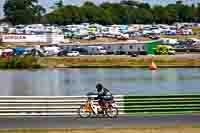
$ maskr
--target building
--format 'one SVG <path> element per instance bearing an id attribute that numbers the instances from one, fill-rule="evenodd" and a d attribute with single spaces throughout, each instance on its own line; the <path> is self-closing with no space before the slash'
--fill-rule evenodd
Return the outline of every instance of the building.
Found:
<path id="1" fill-rule="evenodd" d="M 145 42 L 132 40 L 130 41 L 119 42 L 107 43 L 95 43 L 87 44 L 89 43 L 73 44 L 67 44 L 65 47 L 70 51 L 74 48 L 80 47 L 86 49 L 87 51 L 89 45 L 90 46 L 102 46 L 106 50 L 108 54 L 129 54 L 133 53 L 146 54 L 154 54 L 153 51 L 153 50 L 157 45 L 161 44 L 161 42 L 160 40 L 150 41 L 143 41 Z"/>

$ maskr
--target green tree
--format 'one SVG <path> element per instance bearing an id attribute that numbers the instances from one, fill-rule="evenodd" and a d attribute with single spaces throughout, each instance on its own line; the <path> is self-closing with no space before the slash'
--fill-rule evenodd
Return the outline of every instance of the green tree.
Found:
<path id="1" fill-rule="evenodd" d="M 146 23 L 150 24 L 151 23 L 162 23 L 171 24 L 178 21 L 181 22 L 189 22 L 200 21 L 200 3 L 199 5 L 195 7 L 194 5 L 185 5 L 180 1 L 179 1 L 175 4 L 171 4 L 164 6 L 156 6 L 152 7 L 148 4 L 144 3 L 139 3 L 129 0 L 124 0 L 119 3 L 113 3 L 105 2 L 98 6 L 91 2 L 86 2 L 81 6 L 56 6 L 60 8 L 57 8 L 52 12 L 46 15 L 50 23 L 65 24 L 79 23 L 86 22 L 92 23 L 109 24 L 125 24 L 142 23 L 146 24 Z M 59 4 L 57 5 L 61 5 L 63 4 Z"/>
<path id="2" fill-rule="evenodd" d="M 58 0 L 60 1 L 55 2 L 54 6 L 50 7 L 55 10 L 65 7 L 64 6 L 63 0 Z"/>
<path id="3" fill-rule="evenodd" d="M 4 5 L 4 11 L 5 15 L 10 22 L 14 24 L 22 24 L 37 23 L 37 21 L 39 21 L 41 17 L 45 12 L 45 9 L 41 6 L 38 4 L 38 0 L 7 0 Z"/>
<path id="4" fill-rule="evenodd" d="M 135 6 L 136 7 L 140 4 L 136 1 L 128 0 L 124 0 L 119 3 L 121 4 L 129 6 Z"/>
<path id="5" fill-rule="evenodd" d="M 197 7 L 196 12 L 197 21 L 200 22 L 200 2 Z"/>

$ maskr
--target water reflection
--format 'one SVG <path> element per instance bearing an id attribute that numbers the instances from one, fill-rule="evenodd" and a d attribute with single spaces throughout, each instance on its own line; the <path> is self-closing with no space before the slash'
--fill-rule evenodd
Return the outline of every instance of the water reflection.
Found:
<path id="1" fill-rule="evenodd" d="M 0 71 L 0 79 L 1 83 L 0 88 L 1 92 L 0 95 L 5 96 L 60 96 L 79 95 L 83 95 L 90 91 L 95 91 L 95 87 L 96 83 L 101 82 L 115 94 L 144 95 L 151 95 L 174 94 L 182 94 L 184 93 L 195 94 L 200 92 L 200 88 L 198 87 L 200 79 L 200 69 L 196 68 L 190 69 L 175 69 L 172 68 L 168 69 L 160 69 L 156 71 L 150 71 L 147 69 L 62 69 L 46 70 L 30 71 L 26 70 L 20 71 Z"/>

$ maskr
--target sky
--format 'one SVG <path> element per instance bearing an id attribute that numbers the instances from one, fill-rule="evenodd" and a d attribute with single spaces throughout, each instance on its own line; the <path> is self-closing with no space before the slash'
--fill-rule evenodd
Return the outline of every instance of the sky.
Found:
<path id="1" fill-rule="evenodd" d="M 106 1 L 113 2 L 118 2 L 122 0 L 64 0 L 65 4 L 67 4 L 80 5 L 86 1 L 91 1 L 97 4 L 99 4 Z M 144 2 L 147 2 L 153 5 L 157 4 L 161 4 L 164 5 L 170 3 L 175 3 L 176 0 L 144 0 Z M 39 3 L 44 7 L 48 9 L 50 7 L 52 7 L 55 2 L 59 0 L 39 0 Z M 4 16 L 3 15 L 3 8 L 4 2 L 7 0 L 0 0 L 0 17 Z M 200 2 L 200 0 L 184 0 L 188 3 L 194 2 L 195 3 Z"/>

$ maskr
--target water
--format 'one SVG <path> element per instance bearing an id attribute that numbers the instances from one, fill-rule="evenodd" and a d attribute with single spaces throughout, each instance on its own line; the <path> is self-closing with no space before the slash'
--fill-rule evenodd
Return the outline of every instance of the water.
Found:
<path id="1" fill-rule="evenodd" d="M 160 69 L 156 71 L 150 71 L 147 69 L 64 69 L 46 70 L 28 71 L 30 70 L 16 71 L 10 70 L 6 71 L 4 70 L 0 71 L 0 95 L 3 96 L 62 96 L 83 95 L 88 92 L 95 91 L 95 87 L 96 83 L 100 82 L 104 84 L 106 88 L 111 89 L 114 94 L 119 95 L 150 95 L 183 94 L 195 94 L 200 93 L 200 68 L 181 68 L 177 69 L 173 68 L 167 69 Z"/>

